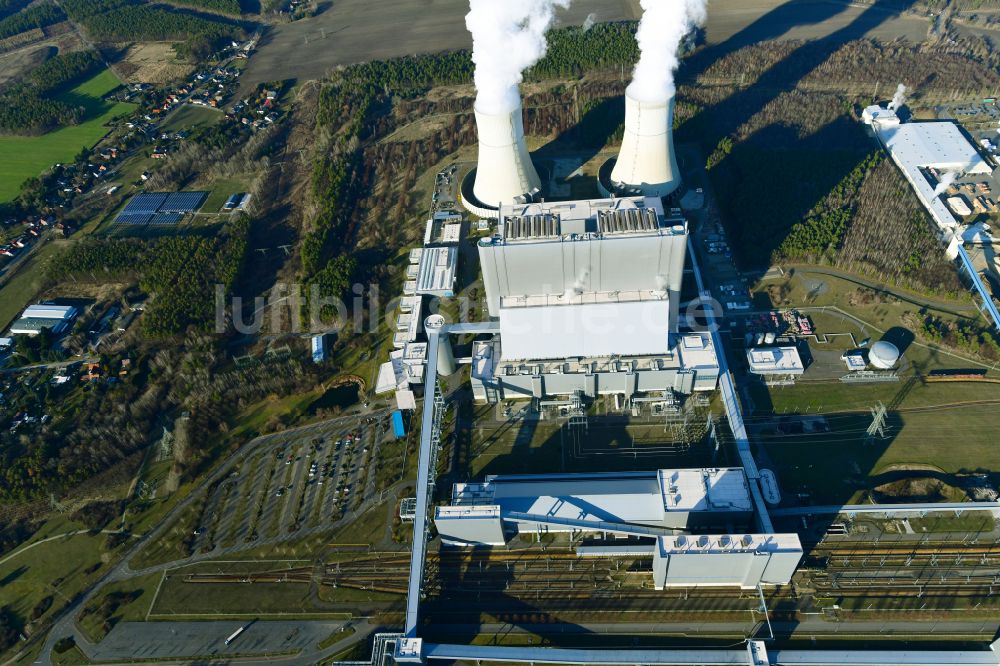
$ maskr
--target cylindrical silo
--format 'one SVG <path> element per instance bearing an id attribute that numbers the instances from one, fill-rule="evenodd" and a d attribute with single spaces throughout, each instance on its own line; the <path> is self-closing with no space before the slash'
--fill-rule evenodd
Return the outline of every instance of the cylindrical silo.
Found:
<path id="1" fill-rule="evenodd" d="M 626 100 L 625 128 L 622 146 L 610 177 L 612 185 L 621 189 L 638 190 L 644 195 L 662 197 L 669 195 L 680 186 L 680 176 L 673 147 L 672 130 L 674 99 L 658 102 L 639 101 L 627 93 Z"/>
<path id="2" fill-rule="evenodd" d="M 436 334 L 438 341 L 438 345 L 437 362 L 436 366 L 438 375 L 447 376 L 454 374 L 457 370 L 457 366 L 455 360 L 451 344 L 450 337 L 445 328 L 446 321 L 442 315 L 436 314 L 427 317 L 424 322 L 425 330 L 431 338 Z"/>
<path id="3" fill-rule="evenodd" d="M 517 107 L 506 113 L 484 113 L 477 108 L 475 112 L 478 135 L 478 161 L 473 193 L 480 203 L 495 207 L 505 204 L 516 203 L 517 198 L 536 193 L 541 188 L 541 181 L 531 161 L 525 140 L 520 102 Z"/>

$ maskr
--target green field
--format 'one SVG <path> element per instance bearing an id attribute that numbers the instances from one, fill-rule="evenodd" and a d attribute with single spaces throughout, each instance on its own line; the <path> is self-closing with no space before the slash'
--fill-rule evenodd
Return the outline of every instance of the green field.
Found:
<path id="1" fill-rule="evenodd" d="M 0 202 L 9 201 L 16 197 L 22 184 L 27 178 L 38 175 L 54 164 L 72 160 L 83 147 L 93 147 L 107 132 L 106 124 L 113 118 L 129 113 L 136 107 L 131 104 L 102 101 L 102 97 L 122 84 L 109 69 L 101 73 L 59 96 L 61 100 L 84 107 L 86 111 L 86 120 L 78 125 L 65 127 L 41 136 L 34 137 L 0 136 Z"/>
<path id="2" fill-rule="evenodd" d="M 975 470 L 1000 472 L 1000 448 L 996 446 L 995 416 L 1000 404 L 1000 385 L 979 383 L 913 385 L 907 391 L 904 384 L 847 385 L 834 382 L 781 388 L 771 392 L 771 400 L 778 419 L 798 419 L 784 414 L 803 414 L 814 420 L 820 413 L 830 431 L 818 433 L 775 432 L 775 419 L 757 412 L 749 422 L 756 433 L 754 439 L 762 444 L 775 467 L 786 493 L 810 493 L 815 503 L 858 502 L 875 481 L 872 477 L 894 470 L 937 470 L 946 474 Z M 890 407 L 887 439 L 865 444 L 865 432 L 872 420 L 868 409 L 880 401 Z"/>
<path id="3" fill-rule="evenodd" d="M 205 127 L 216 124 L 224 117 L 224 113 L 218 109 L 210 107 L 185 104 L 175 111 L 163 125 L 161 130 L 173 132 L 192 128 Z"/>
<path id="4" fill-rule="evenodd" d="M 72 598 L 98 579 L 104 571 L 103 565 L 111 555 L 104 547 L 106 536 L 102 534 L 79 534 L 71 536 L 58 536 L 58 534 L 81 529 L 80 525 L 58 517 L 40 530 L 30 541 L 37 541 L 48 536 L 58 537 L 30 548 L 23 547 L 6 557 L 0 567 L 0 605 L 8 607 L 21 624 L 29 622 L 33 614 L 39 614 L 38 621 L 52 616 Z M 51 606 L 41 612 L 47 599 L 51 601 Z"/>

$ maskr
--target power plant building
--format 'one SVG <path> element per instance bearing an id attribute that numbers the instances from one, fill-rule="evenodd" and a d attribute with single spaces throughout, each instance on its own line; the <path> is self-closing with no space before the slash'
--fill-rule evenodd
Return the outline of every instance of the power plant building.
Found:
<path id="1" fill-rule="evenodd" d="M 454 485 L 451 506 L 439 507 L 435 514 L 435 524 L 443 541 L 461 544 L 502 544 L 517 533 L 580 532 L 602 532 L 650 536 L 669 535 L 674 530 L 716 528 L 732 529 L 750 523 L 753 507 L 747 478 L 741 468 L 699 468 L 587 474 L 554 474 L 491 476 L 483 483 L 459 483 Z"/>
<path id="2" fill-rule="evenodd" d="M 473 344 L 472 383 L 476 399 L 489 402 L 515 398 L 539 398 L 578 394 L 591 398 L 601 395 L 622 394 L 628 400 L 641 394 L 688 393 L 716 388 L 719 363 L 709 334 L 681 335 L 679 327 L 680 292 L 688 239 L 687 223 L 676 209 L 665 215 L 660 199 L 652 197 L 622 198 L 501 206 L 497 234 L 478 243 L 488 312 L 499 319 L 499 335 Z"/>
<path id="3" fill-rule="evenodd" d="M 762 585 L 777 585 L 789 583 L 804 553 L 797 534 L 727 534 L 694 536 L 682 535 L 658 538 L 654 552 L 653 573 L 655 588 L 659 590 L 669 587 L 736 587 L 752 589 Z"/>

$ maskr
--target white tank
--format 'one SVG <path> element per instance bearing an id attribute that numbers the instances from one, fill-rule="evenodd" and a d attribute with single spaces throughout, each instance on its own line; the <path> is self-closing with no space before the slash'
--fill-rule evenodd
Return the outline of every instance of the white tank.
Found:
<path id="1" fill-rule="evenodd" d="M 505 204 L 517 203 L 517 198 L 539 191 L 541 181 L 531 161 L 525 141 L 521 106 L 519 105 L 508 113 L 498 114 L 488 114 L 475 109 L 478 135 L 478 161 L 473 193 L 480 203 L 495 207 Z"/>
<path id="2" fill-rule="evenodd" d="M 673 147 L 672 132 L 674 98 L 661 102 L 642 102 L 626 94 L 625 128 L 622 146 L 616 163 L 611 174 L 612 184 L 638 189 L 646 196 L 664 197 L 676 190 L 680 184 L 680 176 Z"/>
<path id="3" fill-rule="evenodd" d="M 869 362 L 875 369 L 891 369 L 895 366 L 899 359 L 900 353 L 897 347 L 893 344 L 884 340 L 875 343 L 871 348 L 869 354 Z"/>

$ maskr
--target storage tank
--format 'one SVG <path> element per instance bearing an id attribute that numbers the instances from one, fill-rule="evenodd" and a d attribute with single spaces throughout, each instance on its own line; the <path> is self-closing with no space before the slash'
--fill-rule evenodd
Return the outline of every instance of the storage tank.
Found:
<path id="1" fill-rule="evenodd" d="M 869 354 L 869 362 L 874 368 L 887 370 L 894 368 L 898 361 L 900 356 L 899 349 L 893 344 L 884 340 L 875 343 L 871 348 Z"/>
<path id="2" fill-rule="evenodd" d="M 519 101 L 515 108 L 506 113 L 485 113 L 476 108 L 475 113 L 478 135 L 478 159 L 473 194 L 480 204 L 495 208 L 503 204 L 512 204 L 536 194 L 541 189 L 541 181 L 531 161 L 524 135 L 521 105 Z"/>
<path id="3" fill-rule="evenodd" d="M 610 177 L 613 186 L 622 190 L 639 191 L 646 196 L 664 197 L 675 191 L 680 184 L 680 175 L 674 152 L 672 132 L 674 97 L 665 101 L 651 102 L 641 101 L 626 93 L 625 129 L 622 146 Z"/>
<path id="4" fill-rule="evenodd" d="M 433 332 L 438 332 L 438 351 L 436 368 L 439 375 L 446 376 L 452 375 L 456 372 L 457 368 L 451 344 L 450 337 L 445 329 L 446 319 L 441 315 L 435 314 L 427 317 L 424 322 L 424 326 L 429 335 Z"/>

